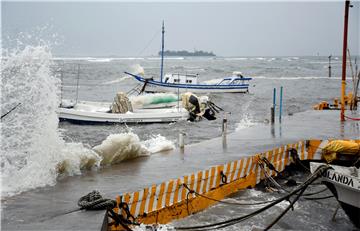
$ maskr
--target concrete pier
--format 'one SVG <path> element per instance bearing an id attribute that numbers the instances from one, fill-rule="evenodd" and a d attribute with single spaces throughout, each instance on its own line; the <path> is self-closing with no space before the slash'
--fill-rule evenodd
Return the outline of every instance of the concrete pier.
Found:
<path id="1" fill-rule="evenodd" d="M 242 156 L 246 156 L 265 151 L 284 144 L 306 139 L 360 139 L 360 121 L 352 121 L 340 122 L 339 111 L 309 111 L 283 118 L 282 123 L 274 125 L 264 124 L 240 130 L 226 136 L 226 148 L 224 148 L 222 137 L 195 144 L 189 145 L 183 150 L 178 149 L 128 161 L 96 171 L 85 172 L 80 176 L 67 177 L 59 180 L 55 186 L 41 188 L 23 193 L 13 197 L 2 200 L 2 230 L 100 230 L 103 218 L 104 211 L 77 211 L 77 199 L 93 190 L 99 190 L 105 198 L 112 198 L 121 193 L 134 191 L 174 178 L 229 161 L 238 159 Z M 351 117 L 360 117 L 358 114 Z"/>

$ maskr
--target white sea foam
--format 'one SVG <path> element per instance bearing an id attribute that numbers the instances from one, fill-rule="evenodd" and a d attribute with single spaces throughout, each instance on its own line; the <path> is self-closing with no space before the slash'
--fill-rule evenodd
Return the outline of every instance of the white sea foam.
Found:
<path id="1" fill-rule="evenodd" d="M 224 58 L 224 60 L 229 60 L 230 61 L 235 60 L 233 61 L 240 60 L 238 61 L 247 60 L 250 58 L 240 57 L 227 57 L 229 58 Z"/>
<path id="2" fill-rule="evenodd" d="M 153 136 L 149 139 L 145 141 L 142 142 L 142 145 L 151 153 L 156 153 L 170 150 L 175 149 L 175 146 L 173 142 L 160 135 L 156 135 L 154 136 Z"/>
<path id="3" fill-rule="evenodd" d="M 258 124 L 258 123 L 253 121 L 253 120 L 248 114 L 244 114 L 241 119 L 236 125 L 235 131 L 237 131 L 247 128 L 252 127 Z"/>
<path id="4" fill-rule="evenodd" d="M 127 80 L 132 79 L 133 79 L 133 77 L 128 75 L 121 77 L 120 78 L 109 81 L 102 83 L 102 85 L 108 85 L 113 84 L 120 83 Z"/>
<path id="5" fill-rule="evenodd" d="M 89 62 L 96 62 L 103 63 L 110 62 L 114 59 L 110 58 L 91 58 L 86 60 Z"/>
<path id="6" fill-rule="evenodd" d="M 153 136 L 149 139 L 144 141 L 140 141 L 139 137 L 135 134 L 130 132 L 130 133 L 111 134 L 99 145 L 94 147 L 93 149 L 98 155 L 102 157 L 101 165 L 109 165 L 119 163 L 123 161 L 149 155 L 155 153 L 163 151 L 170 150 L 176 148 L 173 142 L 168 140 L 164 137 L 160 135 Z"/>
<path id="7" fill-rule="evenodd" d="M 139 137 L 135 134 L 131 133 L 122 133 L 120 134 L 112 134 L 107 137 L 100 145 L 94 147 L 93 150 L 97 153 L 102 157 L 101 165 L 106 165 L 115 164 L 125 160 L 132 159 L 142 156 L 146 156 L 151 153 L 141 144 Z"/>
<path id="8" fill-rule="evenodd" d="M 66 143 L 62 137 L 61 132 L 58 128 L 58 118 L 56 112 L 59 102 L 59 94 L 60 80 L 51 71 L 50 67 L 54 65 L 52 56 L 47 46 L 28 46 L 21 50 L 8 52 L 4 51 L 6 59 L 2 59 L 1 69 L 2 73 L 2 90 L 1 107 L 2 115 L 19 103 L 21 104 L 1 120 L 1 179 L 2 185 L 1 190 L 2 196 L 9 196 L 38 187 L 55 184 L 59 175 L 72 175 L 81 174 L 82 170 L 96 168 L 102 164 L 113 164 L 124 160 L 174 148 L 174 144 L 158 134 L 142 142 L 137 135 L 132 133 L 116 134 L 111 135 L 100 145 L 92 149 L 80 143 Z"/>
<path id="9" fill-rule="evenodd" d="M 140 64 L 136 64 L 132 66 L 131 65 L 131 69 L 130 73 L 144 75 L 144 69 Z"/>
<path id="10" fill-rule="evenodd" d="M 65 143 L 58 129 L 58 118 L 56 112 L 59 102 L 58 96 L 60 80 L 52 74 L 50 67 L 53 63 L 51 54 L 47 46 L 26 46 L 23 50 L 5 51 L 7 59 L 2 61 L 2 99 L 1 108 L 3 114 L 19 103 L 22 104 L 1 120 L 2 129 L 1 160 L 2 196 L 8 196 L 37 187 L 55 184 L 57 176 L 61 173 L 73 175 L 79 173 L 82 168 L 90 168 L 95 167 L 99 164 L 101 159 L 96 153 L 80 144 L 70 143 Z"/>

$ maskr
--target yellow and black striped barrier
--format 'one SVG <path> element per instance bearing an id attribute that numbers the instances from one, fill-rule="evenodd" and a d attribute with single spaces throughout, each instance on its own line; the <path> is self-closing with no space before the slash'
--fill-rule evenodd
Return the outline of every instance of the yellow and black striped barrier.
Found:
<path id="1" fill-rule="evenodd" d="M 118 205 L 126 203 L 128 206 L 128 212 L 135 218 L 137 222 L 145 224 L 166 224 L 173 220 L 182 218 L 205 209 L 216 203 L 216 200 L 222 200 L 227 196 L 238 191 L 249 187 L 253 187 L 266 177 L 264 171 L 259 164 L 259 160 L 266 158 L 274 167 L 274 170 L 270 170 L 266 174 L 274 176 L 283 171 L 285 167 L 294 161 L 291 156 L 290 151 L 296 149 L 299 160 L 320 160 L 322 149 L 331 141 L 327 140 L 308 140 L 282 146 L 266 152 L 244 157 L 238 160 L 232 161 L 222 165 L 213 166 L 208 169 L 187 175 L 177 179 L 173 179 L 163 183 L 143 189 L 143 190 L 116 196 L 117 205 L 113 210 L 114 213 L 126 216 L 125 210 L 120 211 Z M 111 218 L 107 218 L 109 226 L 107 230 L 125 230 L 121 225 L 115 225 Z M 206 197 L 196 196 L 192 192 L 196 192 Z M 360 144 L 360 140 L 355 140 L 356 143 Z M 214 199 L 210 200 L 205 197 Z"/>

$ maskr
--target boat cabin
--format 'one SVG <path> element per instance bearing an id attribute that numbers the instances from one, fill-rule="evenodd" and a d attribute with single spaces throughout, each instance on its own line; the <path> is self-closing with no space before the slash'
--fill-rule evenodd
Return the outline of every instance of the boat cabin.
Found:
<path id="1" fill-rule="evenodd" d="M 197 84 L 198 82 L 198 74 L 185 74 L 173 73 L 169 73 L 164 76 L 164 83 L 181 84 Z"/>
<path id="2" fill-rule="evenodd" d="M 232 76 L 223 78 L 218 84 L 219 85 L 238 85 L 247 84 L 248 82 L 251 78 L 245 78 L 242 74 L 241 72 L 235 71 Z"/>

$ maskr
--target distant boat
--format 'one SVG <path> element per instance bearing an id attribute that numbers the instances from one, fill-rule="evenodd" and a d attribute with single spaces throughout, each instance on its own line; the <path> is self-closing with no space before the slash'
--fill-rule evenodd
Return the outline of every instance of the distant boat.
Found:
<path id="1" fill-rule="evenodd" d="M 155 80 L 151 78 L 146 78 L 139 75 L 126 72 L 124 73 L 134 77 L 138 81 L 144 84 L 141 91 L 148 92 L 175 92 L 177 91 L 182 92 L 205 93 L 247 93 L 249 86 L 249 81 L 253 78 L 245 77 L 239 72 L 234 72 L 233 76 L 227 77 L 221 79 L 217 82 L 209 84 L 203 83 L 198 83 L 198 74 L 184 74 L 174 73 L 166 74 L 163 80 L 163 72 L 164 50 L 164 22 L 162 28 L 162 39 L 161 62 L 160 81 Z"/>

